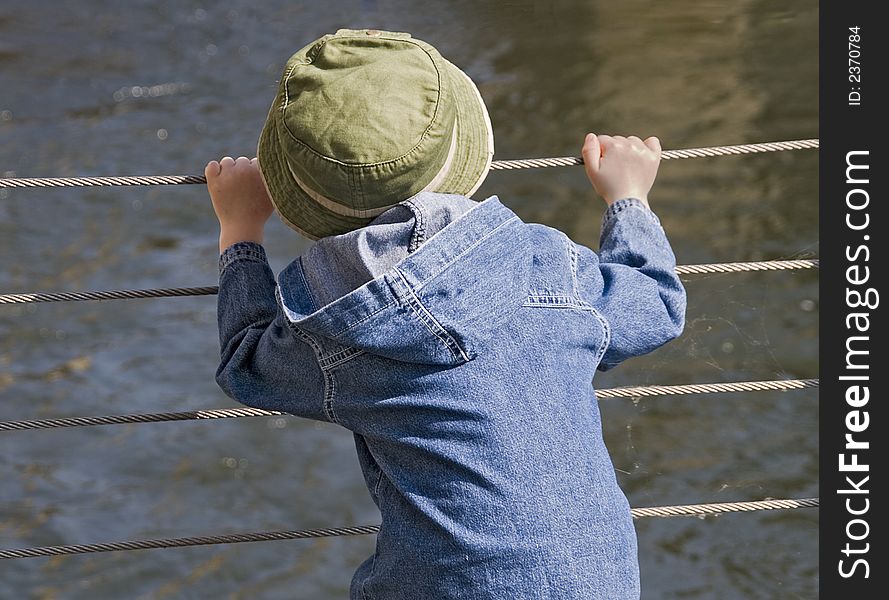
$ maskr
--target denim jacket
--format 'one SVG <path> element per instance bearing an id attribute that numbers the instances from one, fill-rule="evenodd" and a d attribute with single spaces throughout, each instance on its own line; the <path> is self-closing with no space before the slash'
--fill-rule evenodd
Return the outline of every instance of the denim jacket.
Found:
<path id="1" fill-rule="evenodd" d="M 362 472 L 382 520 L 375 553 L 360 565 L 350 584 L 352 599 L 622 599 L 640 596 L 636 538 L 627 500 L 620 489 L 604 442 L 592 375 L 654 349 L 680 334 L 684 324 L 685 292 L 675 272 L 675 259 L 657 217 L 637 199 L 621 199 L 605 211 L 599 255 L 551 227 L 523 222 L 494 196 L 478 203 L 461 196 L 425 192 L 390 209 L 365 228 L 319 240 L 280 273 L 276 282 L 261 245 L 237 242 L 220 256 L 219 325 L 222 353 L 216 381 L 229 396 L 246 405 L 336 423 L 353 432 Z"/>

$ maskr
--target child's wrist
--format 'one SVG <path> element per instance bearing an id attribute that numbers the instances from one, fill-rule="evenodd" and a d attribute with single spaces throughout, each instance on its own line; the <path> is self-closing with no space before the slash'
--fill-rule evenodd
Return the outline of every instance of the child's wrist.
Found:
<path id="1" fill-rule="evenodd" d="M 264 240 L 264 227 L 241 227 L 220 227 L 219 246 L 220 254 L 232 245 L 239 242 L 253 242 L 261 245 Z"/>
<path id="2" fill-rule="evenodd" d="M 643 194 L 625 193 L 627 194 L 621 194 L 610 196 L 604 199 L 606 203 L 609 207 L 616 202 L 623 199 L 632 198 L 638 200 L 643 203 L 646 207 L 650 207 L 649 206 L 647 195 Z"/>

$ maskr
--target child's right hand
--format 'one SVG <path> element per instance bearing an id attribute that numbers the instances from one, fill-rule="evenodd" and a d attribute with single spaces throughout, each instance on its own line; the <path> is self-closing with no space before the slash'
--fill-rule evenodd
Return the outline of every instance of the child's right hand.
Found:
<path id="1" fill-rule="evenodd" d="M 245 241 L 262 244 L 265 224 L 273 212 L 274 208 L 263 181 L 257 158 L 249 159 L 243 156 L 235 160 L 227 156 L 220 161 L 210 161 L 204 170 L 208 189 L 214 209 L 220 224 L 220 254 L 233 243 Z"/>
<path id="2" fill-rule="evenodd" d="M 636 136 L 625 137 L 621 136 L 596 135 L 591 133 L 586 136 L 582 151 L 586 173 L 591 183 L 608 205 L 620 199 L 630 197 L 639 199 L 647 205 L 647 196 L 655 180 L 661 156 L 661 146 L 657 137 L 649 137 L 644 142 Z"/>

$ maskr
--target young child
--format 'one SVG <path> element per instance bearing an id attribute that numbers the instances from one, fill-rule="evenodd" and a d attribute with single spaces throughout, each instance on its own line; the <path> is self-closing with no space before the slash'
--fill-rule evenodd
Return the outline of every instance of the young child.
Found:
<path id="1" fill-rule="evenodd" d="M 383 517 L 375 554 L 358 567 L 351 584 L 352 599 L 621 599 L 639 597 L 637 546 L 631 515 L 603 441 L 597 400 L 591 382 L 594 372 L 657 348 L 682 332 L 685 298 L 668 241 L 647 200 L 660 160 L 659 140 L 587 135 L 583 145 L 586 174 L 607 205 L 598 255 L 552 227 L 523 222 L 494 196 L 478 203 L 468 198 L 484 180 L 493 154 L 491 127 L 481 96 L 468 77 L 427 44 L 406 34 L 371 30 L 340 30 L 301 49 L 287 64 L 258 146 L 258 159 L 227 158 L 207 164 L 208 189 L 221 227 L 218 313 L 222 358 L 216 380 L 229 396 L 246 405 L 337 423 L 352 431 L 366 484 Z M 318 241 L 274 278 L 262 246 L 264 225 L 275 208 L 286 224 Z"/>

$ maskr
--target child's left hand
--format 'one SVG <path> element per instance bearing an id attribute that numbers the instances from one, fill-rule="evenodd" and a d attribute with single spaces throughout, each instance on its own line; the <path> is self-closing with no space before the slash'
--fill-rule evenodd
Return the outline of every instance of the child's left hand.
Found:
<path id="1" fill-rule="evenodd" d="M 220 161 L 211 161 L 205 168 L 208 189 L 214 209 L 220 224 L 220 238 L 219 243 L 220 253 L 236 242 L 247 241 L 261 244 L 263 240 L 264 226 L 274 209 L 263 182 L 256 157 L 252 160 L 242 156 L 235 160 L 230 157 L 225 157 Z"/>

